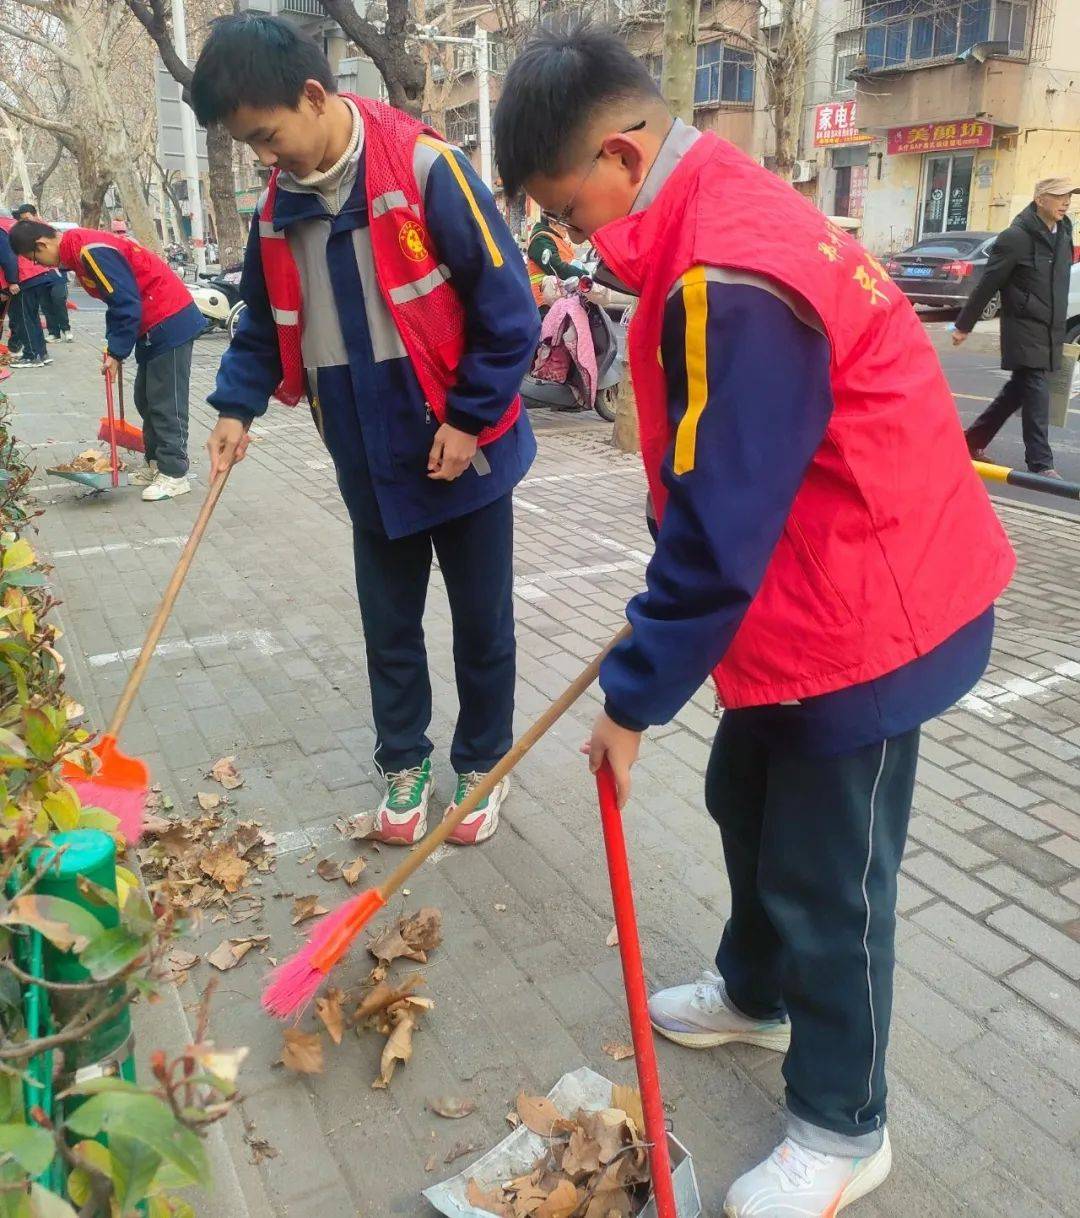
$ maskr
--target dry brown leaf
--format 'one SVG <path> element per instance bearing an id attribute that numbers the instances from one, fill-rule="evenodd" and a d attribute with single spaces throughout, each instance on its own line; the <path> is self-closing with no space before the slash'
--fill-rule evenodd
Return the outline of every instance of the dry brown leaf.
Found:
<path id="1" fill-rule="evenodd" d="M 630 1139 L 630 1132 L 627 1127 L 625 1112 L 612 1108 L 589 1112 L 581 1110 L 576 1114 L 578 1122 L 584 1133 L 598 1144 L 600 1163 L 609 1164 L 619 1153 Z"/>
<path id="2" fill-rule="evenodd" d="M 610 948 L 619 945 L 619 936 L 617 926 L 613 926 L 606 939 L 606 946 Z"/>
<path id="3" fill-rule="evenodd" d="M 315 1011 L 317 1016 L 326 1028 L 334 1043 L 340 1045 L 344 1029 L 344 1016 L 342 1010 L 343 991 L 336 988 L 330 988 L 324 997 L 320 997 L 315 1000 Z"/>
<path id="4" fill-rule="evenodd" d="M 521 1121 L 533 1132 L 542 1137 L 549 1138 L 560 1132 L 570 1132 L 574 1125 L 560 1113 L 551 1100 L 545 1097 L 528 1096 L 524 1091 L 517 1096 L 516 1109 Z"/>
<path id="5" fill-rule="evenodd" d="M 233 951 L 232 946 L 228 940 L 224 940 L 217 948 L 206 956 L 207 962 L 221 971 L 227 971 L 235 967 L 239 962 L 239 958 Z"/>
<path id="6" fill-rule="evenodd" d="M 387 964 L 398 958 L 404 957 L 422 963 L 427 963 L 427 953 L 438 947 L 442 939 L 440 910 L 432 908 L 424 908 L 409 916 L 399 919 L 394 927 L 384 928 L 369 945 L 369 952 L 377 959 Z"/>
<path id="7" fill-rule="evenodd" d="M 361 874 L 366 869 L 366 859 L 362 856 L 357 856 L 352 862 L 341 868 L 341 877 L 351 886 L 356 884 Z"/>
<path id="8" fill-rule="evenodd" d="M 433 1172 L 437 1165 L 437 1156 L 433 1154 L 426 1160 L 424 1170 L 428 1173 Z"/>
<path id="9" fill-rule="evenodd" d="M 409 996 L 415 988 L 425 983 L 421 974 L 413 974 L 396 987 L 391 986 L 380 978 L 371 990 L 364 995 L 352 1016 L 352 1023 L 358 1023 L 381 1013 L 396 1003 Z"/>
<path id="10" fill-rule="evenodd" d="M 156 837 L 161 834 L 169 831 L 174 827 L 176 822 L 158 815 L 154 812 L 148 810 L 144 817 L 142 829 L 142 837 Z"/>
<path id="11" fill-rule="evenodd" d="M 225 888 L 228 893 L 235 893 L 239 889 L 251 865 L 239 856 L 231 843 L 220 843 L 209 848 L 199 859 L 200 870 Z"/>
<path id="12" fill-rule="evenodd" d="M 311 918 L 321 916 L 329 912 L 326 908 L 321 906 L 317 895 L 303 895 L 294 899 L 292 909 L 292 925 L 297 925 Z"/>
<path id="13" fill-rule="evenodd" d="M 577 1187 L 569 1180 L 563 1179 L 558 1182 L 545 1200 L 533 1211 L 535 1218 L 569 1218 L 578 1205 L 580 1197 Z"/>
<path id="14" fill-rule="evenodd" d="M 564 1152 L 561 1163 L 561 1169 L 565 1174 L 576 1182 L 580 1182 L 583 1177 L 590 1176 L 600 1169 L 599 1146 L 594 1140 L 588 1137 L 580 1127 L 575 1127 L 570 1136 L 570 1141 Z"/>
<path id="15" fill-rule="evenodd" d="M 634 1056 L 634 1049 L 632 1044 L 621 1042 L 606 1042 L 602 1044 L 602 1051 L 616 1061 L 622 1061 Z"/>
<path id="16" fill-rule="evenodd" d="M 340 878 L 342 873 L 340 864 L 334 860 L 329 858 L 321 859 L 316 868 L 316 872 L 320 878 L 327 882 L 332 882 Z"/>
<path id="17" fill-rule="evenodd" d="M 184 972 L 192 967 L 200 961 L 200 955 L 175 946 L 168 955 L 167 963 L 174 974 Z"/>
<path id="18" fill-rule="evenodd" d="M 323 1044 L 319 1033 L 306 1033 L 294 1027 L 284 1030 L 284 1047 L 281 1062 L 290 1071 L 306 1074 L 319 1074 L 323 1072 L 324 1065 L 323 1056 Z"/>
<path id="19" fill-rule="evenodd" d="M 475 1111 L 476 1105 L 474 1101 L 468 1098 L 461 1098 L 449 1096 L 442 1096 L 428 1101 L 428 1108 L 437 1115 L 449 1119 L 461 1119 Z"/>
<path id="20" fill-rule="evenodd" d="M 512 1128 L 517 1128 L 521 1123 L 521 1119 L 515 1111 L 507 1112 L 505 1119 Z"/>
<path id="21" fill-rule="evenodd" d="M 631 1085 L 613 1084 L 611 1102 L 612 1108 L 624 1111 L 633 1124 L 636 1132 L 640 1135 L 644 1130 L 644 1119 L 642 1101 L 639 1089 Z"/>
<path id="22" fill-rule="evenodd" d="M 475 1145 L 471 1143 L 457 1142 L 444 1157 L 444 1163 L 448 1165 L 460 1158 L 474 1152 L 476 1149 Z"/>
<path id="23" fill-rule="evenodd" d="M 486 1191 L 475 1179 L 470 1178 L 467 1184 L 466 1193 L 466 1199 L 469 1205 L 495 1215 L 499 1218 L 513 1218 L 513 1213 L 508 1207 L 501 1192 L 497 1187 Z"/>
<path id="24" fill-rule="evenodd" d="M 222 797 L 216 794 L 197 792 L 196 799 L 201 809 L 207 812 L 212 811 L 217 808 L 222 804 Z"/>
<path id="25" fill-rule="evenodd" d="M 267 1139 L 258 1136 L 248 1135 L 245 1140 L 252 1153 L 251 1164 L 257 1166 L 266 1160 L 276 1158 L 280 1153 L 278 1149 L 270 1144 Z"/>
<path id="26" fill-rule="evenodd" d="M 412 1012 L 405 1007 L 394 1011 L 391 1016 L 392 1029 L 382 1052 L 380 1064 L 380 1075 L 371 1085 L 373 1089 L 386 1089 L 389 1085 L 398 1061 L 407 1062 L 412 1056 L 412 1037 L 416 1027 L 416 1021 Z"/>
<path id="27" fill-rule="evenodd" d="M 235 765 L 235 756 L 220 758 L 211 769 L 210 776 L 218 782 L 227 790 L 237 789 L 243 785 L 243 779 Z"/>
<path id="28" fill-rule="evenodd" d="M 337 822 L 339 829 L 343 836 L 350 840 L 364 840 L 372 836 L 376 828 L 374 812 L 361 812 L 350 817 L 346 820 Z"/>

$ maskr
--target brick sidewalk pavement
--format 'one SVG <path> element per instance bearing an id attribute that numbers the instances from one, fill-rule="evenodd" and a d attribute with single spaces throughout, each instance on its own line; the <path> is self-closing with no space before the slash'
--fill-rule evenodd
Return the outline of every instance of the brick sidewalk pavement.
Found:
<path id="1" fill-rule="evenodd" d="M 896 1165 L 890 1183 L 854 1211 L 867 1218 L 910 1215 L 1046 1218 L 1074 1213 L 1080 1177 L 1080 537 L 1075 520 L 1004 504 L 1000 511 L 1020 556 L 1020 572 L 1002 603 L 992 670 L 964 704 L 926 729 L 901 892 L 890 1098 Z M 256 1169 L 247 1164 L 238 1124 L 228 1134 L 246 1193 L 275 1214 L 335 1218 L 424 1215 L 425 1161 L 462 1140 L 483 1149 L 503 1135 L 506 1107 L 520 1088 L 546 1090 L 561 1073 L 586 1063 L 620 1081 L 630 1080 L 633 1062 L 612 1063 L 600 1045 L 627 1038 L 617 953 L 604 945 L 612 920 L 592 788 L 576 751 L 598 703 L 594 691 L 520 766 L 502 830 L 484 849 L 447 853 L 416 875 L 406 906 L 440 906 L 447 937 L 426 971 L 435 1008 L 388 1092 L 373 1092 L 380 1038 L 348 1041 L 329 1056 L 327 1074 L 304 1080 L 275 1069 L 281 1037 L 256 1005 L 262 970 L 250 962 L 223 977 L 214 1029 L 220 1044 L 249 1044 L 244 1115 L 282 1153 Z M 326 904 L 345 893 L 311 878 L 310 845 L 342 854 L 334 819 L 375 804 L 370 717 L 347 524 L 326 456 L 305 412 L 273 409 L 223 498 L 125 738 L 184 807 L 213 759 L 234 752 L 247 780 L 235 807 L 272 827 L 279 840 L 279 867 L 265 882 L 265 928 L 281 956 L 297 941 L 281 893 L 318 891 Z M 637 459 L 612 452 L 598 419 L 537 419 L 541 456 L 517 496 L 518 726 L 526 724 L 620 625 L 625 599 L 639 587 L 651 544 L 642 518 L 643 480 Z M 142 505 L 134 489 L 87 500 L 74 487 L 41 477 L 43 551 L 52 558 L 76 692 L 99 718 L 111 708 L 206 486 L 174 504 Z M 668 728 L 649 734 L 627 820 L 648 971 L 654 984 L 683 981 L 710 962 L 728 902 L 719 839 L 701 805 L 701 778 L 716 720 L 703 690 Z M 708 1215 L 717 1216 L 727 1184 L 771 1148 L 781 1124 L 779 1062 L 766 1051 L 739 1047 L 705 1056 L 660 1043 L 661 1068 L 674 1128 L 693 1151 Z M 76 313 L 77 345 L 58 349 L 54 366 L 6 381 L 23 440 L 37 444 L 41 467 L 84 446 L 96 430 L 100 317 Z M 446 753 L 455 707 L 448 613 L 436 573 L 426 623 L 432 670 L 438 796 L 452 792 Z M 470 1095 L 478 1111 L 463 1122 L 443 1122 L 424 1108 L 438 1094 Z M 210 336 L 197 349 L 194 392 L 207 391 L 223 340 Z M 198 449 L 212 412 L 193 408 L 193 448 Z M 343 970 L 343 982 L 357 982 L 367 970 L 361 951 Z M 216 946 L 224 928 L 209 927 L 196 951 Z M 387 871 L 387 854 L 373 857 L 366 876 Z"/>

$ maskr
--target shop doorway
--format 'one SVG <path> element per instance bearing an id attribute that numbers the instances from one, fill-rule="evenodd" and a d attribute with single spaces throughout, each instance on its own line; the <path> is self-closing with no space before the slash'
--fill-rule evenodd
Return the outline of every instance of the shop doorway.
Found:
<path id="1" fill-rule="evenodd" d="M 974 153 L 951 155 L 928 154 L 924 157 L 923 200 L 921 214 L 920 236 L 967 230 L 974 159 Z"/>

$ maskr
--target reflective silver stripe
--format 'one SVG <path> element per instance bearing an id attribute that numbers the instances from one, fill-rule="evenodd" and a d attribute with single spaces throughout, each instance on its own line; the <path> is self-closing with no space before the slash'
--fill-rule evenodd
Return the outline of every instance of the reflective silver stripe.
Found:
<path id="1" fill-rule="evenodd" d="M 370 225 L 352 230 L 353 244 L 360 277 L 373 355 L 376 363 L 405 357 L 407 353 L 389 308 L 383 296 L 375 270 L 370 234 Z"/>
<path id="2" fill-rule="evenodd" d="M 284 239 L 285 235 L 284 231 L 276 231 L 272 221 L 267 221 L 259 219 L 259 232 L 260 238 L 269 238 Z"/>
<path id="3" fill-rule="evenodd" d="M 429 294 L 444 283 L 450 278 L 450 273 L 446 265 L 441 265 L 430 273 L 419 279 L 392 289 L 389 295 L 394 304 L 400 304 L 421 298 Z"/>
<path id="4" fill-rule="evenodd" d="M 295 326 L 299 324 L 299 312 L 296 310 L 285 310 L 276 308 L 272 308 L 272 313 L 274 321 L 277 325 L 286 326 Z"/>
<path id="5" fill-rule="evenodd" d="M 378 218 L 394 208 L 408 207 L 407 199 L 402 191 L 391 191 L 375 198 L 372 205 L 372 218 Z"/>
<path id="6" fill-rule="evenodd" d="M 486 456 L 481 449 L 478 448 L 472 459 L 471 464 L 474 469 L 479 476 L 485 476 L 491 473 L 491 466 Z"/>

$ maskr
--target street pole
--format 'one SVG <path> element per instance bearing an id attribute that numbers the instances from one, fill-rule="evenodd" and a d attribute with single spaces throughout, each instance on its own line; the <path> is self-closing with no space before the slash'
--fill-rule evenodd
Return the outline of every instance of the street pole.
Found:
<path id="1" fill-rule="evenodd" d="M 490 191 L 494 189 L 492 162 L 490 101 L 490 65 L 488 32 L 478 27 L 475 38 L 477 64 L 478 100 L 478 133 L 481 163 L 480 172 L 483 181 Z"/>
<path id="2" fill-rule="evenodd" d="M 181 130 L 187 193 L 190 214 L 192 238 L 197 272 L 202 274 L 206 269 L 206 253 L 200 180 L 199 175 L 196 126 L 194 114 L 190 106 L 181 100 Z M 173 35 L 175 48 L 179 57 L 184 63 L 188 63 L 186 24 L 184 0 L 172 0 Z"/>

